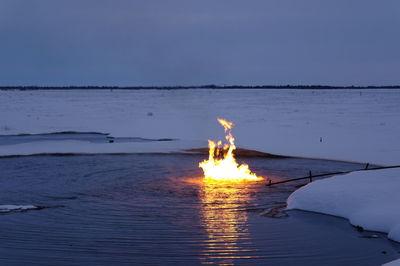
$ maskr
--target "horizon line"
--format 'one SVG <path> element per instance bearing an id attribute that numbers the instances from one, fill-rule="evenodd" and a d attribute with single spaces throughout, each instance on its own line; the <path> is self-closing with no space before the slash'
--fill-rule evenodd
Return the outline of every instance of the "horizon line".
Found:
<path id="1" fill-rule="evenodd" d="M 167 90 L 176 89 L 400 89 L 400 85 L 370 85 L 366 86 L 358 85 L 345 85 L 341 86 L 335 85 L 289 85 L 291 84 L 283 85 L 222 85 L 208 84 L 206 85 L 173 85 L 165 86 L 167 85 L 151 86 L 125 86 L 103 85 L 78 85 L 52 86 L 30 85 L 22 85 L 0 86 L 0 90 L 36 90 L 79 89 L 122 89 L 129 90 L 152 89 L 163 89 Z"/>

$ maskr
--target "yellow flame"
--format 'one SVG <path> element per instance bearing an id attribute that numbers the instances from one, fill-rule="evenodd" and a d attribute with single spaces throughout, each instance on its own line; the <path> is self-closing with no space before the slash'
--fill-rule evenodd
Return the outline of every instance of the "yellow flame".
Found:
<path id="1" fill-rule="evenodd" d="M 215 142 L 211 140 L 208 140 L 209 152 L 209 159 L 199 163 L 199 167 L 203 169 L 205 179 L 219 181 L 237 182 L 262 180 L 263 178 L 251 172 L 248 165 L 243 163 L 239 165 L 236 161 L 233 152 L 236 148 L 234 142 L 235 140 L 231 132 L 234 123 L 218 118 L 218 122 L 224 127 L 228 144 L 222 145 L 222 141 Z"/>

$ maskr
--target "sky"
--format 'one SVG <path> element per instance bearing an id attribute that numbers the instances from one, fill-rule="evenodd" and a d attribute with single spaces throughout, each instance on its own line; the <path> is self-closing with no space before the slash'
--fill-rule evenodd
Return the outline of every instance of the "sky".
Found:
<path id="1" fill-rule="evenodd" d="M 333 1 L 309 0 L 228 0 L 159 0 L 0 0 L 0 86 L 15 85 L 41 85 L 46 86 L 89 85 L 146 86 L 158 85 L 243 84 L 249 85 L 274 84 L 279 85 L 294 84 L 351 85 L 383 85 L 400 84 L 400 0 L 373 1 L 369 0 L 337 0 Z"/>

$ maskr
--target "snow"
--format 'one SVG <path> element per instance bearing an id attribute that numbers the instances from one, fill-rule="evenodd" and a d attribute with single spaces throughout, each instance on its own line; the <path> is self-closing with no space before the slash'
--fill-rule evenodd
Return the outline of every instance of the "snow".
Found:
<path id="1" fill-rule="evenodd" d="M 0 213 L 5 213 L 19 211 L 23 211 L 35 209 L 38 209 L 39 207 L 32 205 L 0 205 Z"/>
<path id="2" fill-rule="evenodd" d="M 287 209 L 295 209 L 315 212 L 347 218 L 353 226 L 360 226 L 366 230 L 376 231 L 388 233 L 388 238 L 400 242 L 400 214 L 399 209 L 400 193 L 398 193 L 400 186 L 400 168 L 393 168 L 391 169 L 385 169 L 353 172 L 345 175 L 339 175 L 324 179 L 315 181 L 297 190 L 291 194 L 287 201 Z M 397 260 L 384 265 L 400 265 L 400 260 Z"/>
<path id="3" fill-rule="evenodd" d="M 71 153 L 76 154 L 96 154 L 135 153 L 163 153 L 176 152 L 178 148 L 182 150 L 191 148 L 195 145 L 199 145 L 198 143 L 190 142 L 166 141 L 158 142 L 142 142 L 120 143 L 93 143 L 88 141 L 68 140 L 61 141 L 40 141 L 10 145 L 4 145 L 0 146 L 0 156 L 30 155 L 39 154 Z"/>
<path id="4" fill-rule="evenodd" d="M 392 261 L 383 265 L 384 266 L 399 266 L 400 264 L 400 259 L 397 260 L 393 261 Z"/>
<path id="5" fill-rule="evenodd" d="M 337 176 L 312 182 L 296 191 L 288 198 L 287 205 L 287 209 L 297 209 L 316 212 L 343 217 L 349 219 L 350 223 L 356 226 L 360 226 L 367 230 L 383 232 L 387 232 L 389 238 L 396 241 L 400 241 L 400 214 L 399 210 L 400 194 L 398 191 L 400 187 L 400 168 L 394 168 L 392 169 L 361 171 Z"/>
<path id="6" fill-rule="evenodd" d="M 145 151 L 148 146 L 151 152 L 159 149 L 164 152 L 166 145 L 175 145 L 176 151 L 193 144 L 193 148 L 207 146 L 207 139 L 223 139 L 223 131 L 216 121 L 217 116 L 233 121 L 236 125 L 233 132 L 239 147 L 258 150 L 275 154 L 365 162 L 388 165 L 399 163 L 400 153 L 400 143 L 397 138 L 400 134 L 400 90 L 225 90 L 194 90 L 143 90 L 125 91 L 121 90 L 27 91 L 0 91 L 0 134 L 45 133 L 62 131 L 95 132 L 109 133 L 116 137 L 173 138 L 181 141 L 168 144 L 158 143 L 146 145 L 132 144 L 109 146 L 102 144 L 83 145 L 80 149 L 76 144 L 76 149 L 87 153 L 134 150 Z M 44 149 L 37 145 L 16 146 L 0 146 L 0 154 L 31 153 L 41 153 Z M 51 143 L 43 144 L 53 151 L 62 152 L 72 151 L 69 142 L 57 145 Z"/>

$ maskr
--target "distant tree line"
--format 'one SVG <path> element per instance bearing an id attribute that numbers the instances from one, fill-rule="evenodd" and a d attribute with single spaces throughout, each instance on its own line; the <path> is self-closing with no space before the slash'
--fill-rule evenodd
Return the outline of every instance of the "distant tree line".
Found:
<path id="1" fill-rule="evenodd" d="M 340 86 L 318 85 L 222 85 L 208 84 L 210 85 L 190 86 L 0 86 L 0 90 L 111 90 L 115 89 L 118 90 L 142 90 L 146 89 L 169 90 L 192 89 L 400 89 L 400 85 L 380 86 Z"/>

